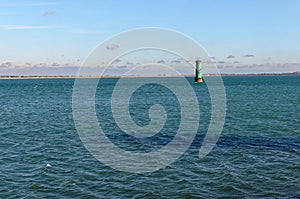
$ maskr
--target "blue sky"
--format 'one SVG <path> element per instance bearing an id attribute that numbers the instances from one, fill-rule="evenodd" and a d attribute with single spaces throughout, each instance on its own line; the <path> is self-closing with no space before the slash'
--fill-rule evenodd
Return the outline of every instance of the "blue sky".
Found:
<path id="1" fill-rule="evenodd" d="M 73 67 L 79 66 L 88 54 L 100 43 L 111 36 L 130 29 L 144 27 L 158 27 L 172 29 L 187 35 L 202 45 L 217 64 L 221 72 L 227 73 L 288 72 L 300 70 L 300 0 L 294 0 L 206 0 L 153 0 L 149 1 L 143 0 L 92 0 L 82 1 L 60 0 L 46 1 L 0 0 L 0 75 L 33 73 L 42 75 L 58 69 L 64 73 L 74 72 Z"/>

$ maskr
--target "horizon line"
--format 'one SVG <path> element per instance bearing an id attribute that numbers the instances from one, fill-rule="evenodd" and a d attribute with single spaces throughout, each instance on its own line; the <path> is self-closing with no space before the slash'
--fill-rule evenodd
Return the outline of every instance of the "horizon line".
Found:
<path id="1" fill-rule="evenodd" d="M 194 77 L 194 74 L 188 74 L 184 75 L 141 75 L 143 76 L 137 75 L 107 75 L 101 76 L 87 75 L 81 76 L 83 75 L 77 76 L 79 75 L 0 75 L 0 80 L 9 79 L 49 79 L 53 78 L 58 79 L 64 79 L 68 78 L 72 79 L 79 78 L 163 78 L 161 77 L 165 78 L 186 77 Z M 218 74 L 203 74 L 203 77 L 224 76 L 286 76 L 300 76 L 300 71 L 294 71 L 296 72 L 284 73 L 276 73 L 278 72 L 270 73 L 238 73 Z"/>

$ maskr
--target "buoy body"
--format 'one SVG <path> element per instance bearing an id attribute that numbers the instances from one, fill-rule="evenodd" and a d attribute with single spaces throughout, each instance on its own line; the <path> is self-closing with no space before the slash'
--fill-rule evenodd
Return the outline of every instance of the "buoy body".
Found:
<path id="1" fill-rule="evenodd" d="M 199 82 L 197 83 L 203 82 L 202 76 L 201 65 L 201 60 L 196 60 L 196 64 L 195 75 L 195 82 Z"/>

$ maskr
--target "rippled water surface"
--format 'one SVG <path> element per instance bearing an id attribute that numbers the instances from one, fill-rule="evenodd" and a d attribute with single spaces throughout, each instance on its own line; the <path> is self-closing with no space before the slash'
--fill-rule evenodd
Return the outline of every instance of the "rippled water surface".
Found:
<path id="1" fill-rule="evenodd" d="M 223 77 L 227 98 L 227 113 L 223 131 L 217 144 L 209 155 L 202 159 L 198 159 L 198 152 L 207 129 L 211 113 L 209 93 L 205 84 L 194 84 L 192 78 L 188 78 L 199 99 L 201 117 L 198 133 L 193 143 L 183 156 L 166 168 L 152 173 L 136 174 L 117 171 L 106 166 L 94 158 L 83 145 L 76 131 L 72 113 L 72 92 L 74 79 L 0 80 L 0 102 L 1 106 L 0 119 L 0 198 L 160 198 L 213 198 L 217 197 L 242 198 L 246 197 L 255 198 L 259 197 L 270 198 L 300 198 L 300 76 L 243 76 L 239 77 Z M 168 115 L 164 128 L 156 135 L 150 138 L 137 139 L 122 132 L 115 123 L 110 108 L 110 98 L 117 79 L 102 79 L 96 95 L 96 109 L 98 120 L 110 140 L 125 150 L 149 152 L 157 150 L 171 141 L 177 132 L 180 121 L 180 107 L 175 95 L 165 87 L 154 84 L 143 85 L 132 95 L 129 108 L 133 120 L 139 125 L 149 124 L 149 106 L 159 103 L 165 108 Z M 52 164 L 50 168 L 44 167 L 47 163 Z"/>

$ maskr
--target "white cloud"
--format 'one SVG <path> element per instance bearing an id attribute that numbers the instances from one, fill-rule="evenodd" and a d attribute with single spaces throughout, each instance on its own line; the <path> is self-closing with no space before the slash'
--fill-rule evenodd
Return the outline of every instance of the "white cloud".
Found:
<path id="1" fill-rule="evenodd" d="M 236 57 L 232 55 L 230 55 L 226 57 L 228 58 L 226 59 L 232 59 Z"/>
<path id="2" fill-rule="evenodd" d="M 58 4 L 55 2 L 44 2 L 40 1 L 42 2 L 12 2 L 0 3 L 0 7 L 25 7 L 40 6 L 45 6 L 54 5 Z"/>
<path id="3" fill-rule="evenodd" d="M 40 26 L 24 25 L 0 25 L 0 30 L 24 30 L 39 29 L 46 29 L 55 28 L 52 26 Z"/>
<path id="4" fill-rule="evenodd" d="M 11 62 L 5 62 L 0 64 L 0 68 L 12 68 L 13 67 L 13 63 Z"/>
<path id="5" fill-rule="evenodd" d="M 43 16 L 47 17 L 48 16 L 55 15 L 57 13 L 54 11 L 47 11 L 43 13 Z"/>
<path id="6" fill-rule="evenodd" d="M 164 60 L 160 60 L 155 63 L 163 64 L 166 62 Z"/>
<path id="7" fill-rule="evenodd" d="M 103 32 L 98 31 L 86 30 L 80 29 L 76 30 L 72 30 L 71 33 L 72 34 L 99 34 Z"/>
<path id="8" fill-rule="evenodd" d="M 106 47 L 106 49 L 110 50 L 114 50 L 120 47 L 116 44 L 108 44 Z"/>
<path id="9" fill-rule="evenodd" d="M 242 57 L 248 58 L 253 57 L 255 56 L 251 54 L 247 54 Z"/>
<path id="10" fill-rule="evenodd" d="M 59 67 L 61 65 L 55 62 L 50 65 L 54 67 Z"/>

